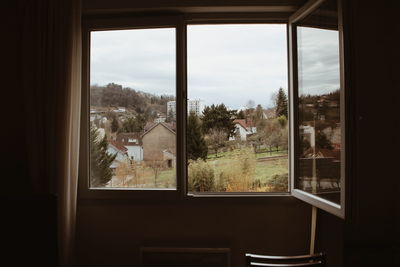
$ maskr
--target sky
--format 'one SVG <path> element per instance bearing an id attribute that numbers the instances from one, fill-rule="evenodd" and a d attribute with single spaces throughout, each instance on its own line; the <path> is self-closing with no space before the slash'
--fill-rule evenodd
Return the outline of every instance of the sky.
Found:
<path id="1" fill-rule="evenodd" d="M 242 24 L 240 25 L 189 25 L 187 30 L 188 88 L 188 99 L 201 99 L 204 105 L 223 103 L 231 109 L 238 109 L 244 107 L 250 100 L 265 107 L 272 107 L 272 96 L 281 87 L 288 90 L 287 63 L 286 24 Z M 169 28 L 159 29 L 104 31 L 91 32 L 91 84 L 104 85 L 113 82 L 126 87 L 159 95 L 164 94 L 175 95 L 175 29 Z M 310 60 L 303 60 L 301 69 L 303 76 L 302 84 L 313 92 L 321 89 L 315 84 L 321 81 L 321 77 L 314 78 L 316 72 L 325 78 L 324 83 L 334 87 L 335 74 L 327 77 L 327 72 L 321 74 L 321 66 L 335 56 L 326 52 L 326 49 L 303 49 L 302 57 Z M 313 38 L 315 34 L 302 34 L 302 41 L 317 44 Z M 322 44 L 330 43 L 333 39 L 326 34 Z"/>
<path id="2" fill-rule="evenodd" d="M 340 88 L 340 74 L 339 51 L 339 38 L 338 31 L 322 29 L 318 29 L 305 27 L 299 27 L 297 32 L 298 44 L 299 86 L 299 94 L 322 94 L 331 92 Z"/>

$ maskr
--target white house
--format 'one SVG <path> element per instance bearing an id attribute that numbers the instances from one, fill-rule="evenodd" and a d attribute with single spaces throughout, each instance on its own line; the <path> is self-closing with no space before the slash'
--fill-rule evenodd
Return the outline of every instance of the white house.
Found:
<path id="1" fill-rule="evenodd" d="M 116 154 L 117 156 L 116 157 L 110 166 L 110 168 L 115 170 L 118 166 L 120 163 L 125 162 L 129 160 L 127 150 L 128 152 L 128 149 L 120 143 L 118 141 L 112 140 L 108 140 L 108 144 L 107 151 L 108 153 L 114 155 Z"/>
<path id="2" fill-rule="evenodd" d="M 143 159 L 143 150 L 142 143 L 140 135 L 140 133 L 120 133 L 117 137 L 117 141 L 121 144 L 127 149 L 127 153 L 130 160 L 138 161 L 142 161 Z"/>
<path id="3" fill-rule="evenodd" d="M 302 125 L 298 128 L 300 128 L 300 134 L 306 139 L 310 142 L 311 147 L 315 147 L 315 130 L 313 126 L 307 125 Z"/>
<path id="4" fill-rule="evenodd" d="M 246 124 L 246 121 L 243 119 L 237 119 L 233 121 L 235 124 L 236 129 L 235 132 L 234 136 L 232 136 L 228 139 L 231 140 L 237 140 L 246 141 L 247 139 L 247 135 L 249 134 L 256 133 L 256 127 L 252 127 Z"/>

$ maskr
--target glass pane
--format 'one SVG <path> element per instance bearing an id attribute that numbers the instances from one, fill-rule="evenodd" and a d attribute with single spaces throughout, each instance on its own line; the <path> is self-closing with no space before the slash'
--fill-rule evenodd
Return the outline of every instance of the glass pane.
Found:
<path id="1" fill-rule="evenodd" d="M 288 134 L 287 111 L 287 58 L 286 25 L 262 24 L 241 24 L 239 25 L 191 25 L 187 28 L 188 92 L 187 148 L 189 192 L 288 192 Z"/>
<path id="2" fill-rule="evenodd" d="M 175 80 L 175 28 L 170 28 L 154 29 L 125 30 L 107 31 L 96 31 L 91 33 L 90 74 L 90 178 L 91 188 L 106 187 L 157 188 L 176 188 L 176 128 L 175 121 L 167 119 L 167 105 L 169 101 L 174 101 L 176 89 Z"/>
<path id="3" fill-rule="evenodd" d="M 298 179 L 295 186 L 300 189 L 336 203 L 340 204 L 341 150 L 341 122 L 340 109 L 341 105 L 340 98 L 341 93 L 340 76 L 339 37 L 337 21 L 337 1 L 328 1 L 297 25 L 298 66 L 299 123 L 298 170 Z"/>

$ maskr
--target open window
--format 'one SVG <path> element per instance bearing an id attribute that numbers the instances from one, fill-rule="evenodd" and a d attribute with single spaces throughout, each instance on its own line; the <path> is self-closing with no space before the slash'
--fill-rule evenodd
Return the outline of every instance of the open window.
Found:
<path id="1" fill-rule="evenodd" d="M 345 122 L 344 118 L 345 94 L 341 19 L 337 0 L 311 0 L 290 16 L 268 20 L 268 13 L 244 19 L 234 14 L 222 18 L 185 15 L 179 16 L 89 20 L 85 22 L 83 41 L 84 49 L 83 110 L 81 166 L 89 166 L 80 170 L 80 186 L 86 196 L 125 197 L 137 196 L 164 199 L 168 197 L 185 200 L 200 197 L 214 197 L 293 196 L 344 218 L 345 156 Z"/>
<path id="2" fill-rule="evenodd" d="M 291 162 L 292 177 L 291 178 L 293 195 L 309 203 L 344 218 L 345 158 L 345 119 L 344 115 L 345 99 L 342 33 L 338 0 L 326 0 L 324 1 L 310 1 L 297 12 L 290 17 L 288 26 L 289 38 L 291 97 L 291 140 L 293 147 Z"/>

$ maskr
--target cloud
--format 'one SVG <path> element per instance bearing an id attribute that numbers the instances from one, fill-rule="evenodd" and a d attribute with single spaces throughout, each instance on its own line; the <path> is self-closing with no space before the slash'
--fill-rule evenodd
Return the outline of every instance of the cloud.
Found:
<path id="1" fill-rule="evenodd" d="M 175 94 L 175 29 L 147 29 L 145 30 L 128 30 L 92 32 L 91 37 L 91 84 L 95 84 L 104 85 L 112 82 L 120 84 L 124 86 L 152 93 L 161 94 Z"/>
<path id="2" fill-rule="evenodd" d="M 277 91 L 281 86 L 287 89 L 287 58 L 286 25 L 256 25 L 194 25 L 188 27 L 188 97 L 204 99 L 206 104 L 217 103 L 224 103 L 232 108 L 241 108 L 250 98 L 264 106 L 270 105 L 271 94 Z"/>
<path id="3" fill-rule="evenodd" d="M 287 89 L 287 58 L 286 25 L 266 24 L 257 24 L 245 25 L 196 25 L 188 26 L 188 96 L 192 99 L 202 99 L 208 105 L 214 103 L 223 103 L 232 108 L 240 108 L 250 99 L 264 106 L 271 105 L 271 94 L 275 92 L 281 87 Z M 147 29 L 145 30 L 125 30 L 92 32 L 91 39 L 91 84 L 103 85 L 112 82 L 147 92 L 158 94 L 175 94 L 175 29 Z"/>
<path id="4" fill-rule="evenodd" d="M 340 76 L 339 53 L 339 47 L 338 32 L 330 30 L 310 28 L 302 27 L 298 27 L 298 34 L 299 78 L 299 94 L 321 94 L 331 92 L 339 88 L 340 88 Z"/>

